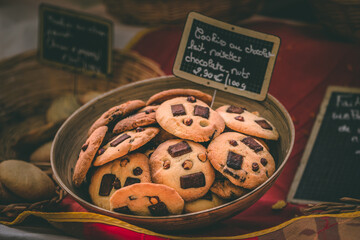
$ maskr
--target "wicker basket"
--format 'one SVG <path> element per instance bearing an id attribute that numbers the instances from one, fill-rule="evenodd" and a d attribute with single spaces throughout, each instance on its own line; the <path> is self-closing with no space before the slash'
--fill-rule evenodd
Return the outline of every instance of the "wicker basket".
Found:
<path id="1" fill-rule="evenodd" d="M 319 20 L 324 26 L 332 32 L 345 38 L 354 41 L 360 42 L 360 0 L 312 0 L 314 1 L 309 1 L 312 5 Z"/>
<path id="2" fill-rule="evenodd" d="M 186 19 L 187 15 L 190 11 L 194 11 L 225 21 L 234 21 L 247 18 L 253 14 L 258 10 L 260 0 L 225 0 L 221 1 L 209 0 L 204 1 L 202 0 L 124 0 L 103 0 L 108 12 L 123 23 L 129 24 L 151 26 L 183 23 Z"/>

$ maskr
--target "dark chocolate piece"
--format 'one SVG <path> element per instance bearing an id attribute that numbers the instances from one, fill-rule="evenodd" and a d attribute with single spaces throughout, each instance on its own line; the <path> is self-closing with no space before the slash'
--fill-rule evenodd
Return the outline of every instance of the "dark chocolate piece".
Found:
<path id="1" fill-rule="evenodd" d="M 193 96 L 188 96 L 187 99 L 187 101 L 192 103 L 196 102 L 196 98 Z"/>
<path id="2" fill-rule="evenodd" d="M 189 145 L 186 141 L 183 141 L 176 144 L 172 145 L 168 147 L 168 153 L 173 157 L 177 157 L 183 155 L 192 151 L 191 147 Z"/>
<path id="3" fill-rule="evenodd" d="M 263 150 L 263 147 L 258 143 L 257 143 L 255 139 L 249 136 L 250 137 L 247 137 L 241 140 L 242 142 L 257 153 L 258 152 Z"/>
<path id="4" fill-rule="evenodd" d="M 141 175 L 143 171 L 140 167 L 135 167 L 137 168 L 133 169 L 133 174 L 136 176 Z"/>
<path id="5" fill-rule="evenodd" d="M 236 113 L 240 114 L 244 112 L 244 108 L 238 107 L 231 105 L 230 105 L 226 111 L 227 112 L 232 113 Z"/>
<path id="6" fill-rule="evenodd" d="M 227 156 L 227 160 L 226 165 L 231 168 L 237 170 L 241 169 L 241 167 L 243 160 L 243 156 L 235 153 L 231 151 L 229 151 Z"/>
<path id="7" fill-rule="evenodd" d="M 148 114 L 156 111 L 153 109 L 149 109 L 144 111 L 146 112 L 144 113 Z"/>
<path id="8" fill-rule="evenodd" d="M 145 130 L 145 128 L 139 127 L 137 127 L 135 131 L 137 132 L 141 132 Z"/>
<path id="9" fill-rule="evenodd" d="M 267 161 L 265 158 L 261 158 L 260 161 L 260 163 L 264 166 L 266 166 L 268 162 Z"/>
<path id="10" fill-rule="evenodd" d="M 229 140 L 229 144 L 235 147 L 236 146 L 238 146 L 238 144 L 236 140 Z"/>
<path id="11" fill-rule="evenodd" d="M 87 147 L 88 149 L 88 144 L 84 144 L 81 149 L 83 150 L 81 151 L 86 151 Z"/>
<path id="12" fill-rule="evenodd" d="M 137 178 L 127 177 L 126 181 L 125 182 L 124 187 L 130 185 L 137 183 L 140 183 L 141 181 L 141 180 Z"/>
<path id="13" fill-rule="evenodd" d="M 236 115 L 235 120 L 242 121 L 243 122 L 244 121 L 244 117 L 242 116 L 237 116 Z"/>
<path id="14" fill-rule="evenodd" d="M 229 175 L 236 179 L 239 179 L 241 177 L 239 176 L 236 174 L 235 174 L 228 169 L 224 169 L 224 171 L 223 169 L 224 173 Z"/>
<path id="15" fill-rule="evenodd" d="M 132 213 L 128 207 L 129 206 L 122 206 L 124 207 L 114 208 L 113 211 L 119 213 L 127 214 L 131 215 Z"/>
<path id="16" fill-rule="evenodd" d="M 127 139 L 131 137 L 132 136 L 126 135 L 128 134 L 124 134 L 122 135 L 112 142 L 110 144 L 111 147 L 115 147 L 116 146 Z"/>
<path id="17" fill-rule="evenodd" d="M 99 190 L 99 196 L 109 196 L 110 193 L 113 187 L 113 183 L 116 177 L 114 174 L 107 174 L 103 175 Z"/>
<path id="18" fill-rule="evenodd" d="M 258 163 L 254 162 L 253 164 L 252 162 L 252 170 L 255 172 L 259 170 L 259 166 Z"/>
<path id="19" fill-rule="evenodd" d="M 180 184 L 182 189 L 194 188 L 198 188 L 206 186 L 205 185 L 205 176 L 202 172 L 198 172 L 193 174 L 185 175 L 180 177 Z"/>
<path id="20" fill-rule="evenodd" d="M 209 115 L 210 111 L 208 107 L 204 107 L 199 105 L 195 105 L 194 110 L 194 114 L 195 116 L 199 116 L 207 119 L 209 118 Z"/>
<path id="21" fill-rule="evenodd" d="M 156 204 L 148 206 L 148 208 L 152 216 L 166 216 L 170 214 L 167 208 L 167 207 L 164 202 L 159 202 Z"/>
<path id="22" fill-rule="evenodd" d="M 256 120 L 254 121 L 264 129 L 268 130 L 272 130 L 273 129 L 269 123 L 265 120 Z"/>
<path id="23" fill-rule="evenodd" d="M 240 182 L 244 182 L 246 180 L 247 172 L 243 170 L 239 170 L 238 173 L 241 175 L 238 175 L 232 172 L 228 169 L 224 169 L 223 171 L 227 174 L 238 180 L 240 180 Z"/>
<path id="24" fill-rule="evenodd" d="M 186 112 L 184 107 L 183 104 L 177 104 L 175 105 L 171 105 L 171 110 L 174 117 L 177 116 L 186 115 Z"/>
<path id="25" fill-rule="evenodd" d="M 121 183 L 119 179 L 117 178 L 116 177 L 113 183 L 113 187 L 116 189 L 120 189 L 121 187 Z"/>
<path id="26" fill-rule="evenodd" d="M 107 149 L 101 148 L 99 149 L 97 154 L 99 155 L 103 154 L 106 150 Z"/>

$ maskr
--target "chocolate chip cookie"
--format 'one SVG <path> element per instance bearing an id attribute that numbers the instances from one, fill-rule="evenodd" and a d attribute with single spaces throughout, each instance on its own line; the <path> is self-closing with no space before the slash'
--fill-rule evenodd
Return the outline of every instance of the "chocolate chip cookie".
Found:
<path id="1" fill-rule="evenodd" d="M 146 101 L 146 105 L 154 105 L 163 103 L 165 101 L 178 97 L 187 97 L 191 96 L 204 102 L 209 105 L 211 104 L 212 100 L 212 96 L 201 91 L 193 89 L 169 89 L 171 90 L 166 90 L 158 93 L 149 98 L 147 102 Z"/>
<path id="2" fill-rule="evenodd" d="M 250 136 L 235 132 L 226 132 L 214 139 L 209 145 L 207 150 L 209 159 L 214 168 L 230 180 L 234 185 L 249 189 L 253 189 L 255 188 L 267 180 L 275 171 L 275 163 L 273 158 L 271 155 L 262 144 Z"/>
<path id="3" fill-rule="evenodd" d="M 126 131 L 134 129 L 138 127 L 142 127 L 157 123 L 156 122 L 156 115 L 155 110 L 150 109 L 152 110 L 148 110 L 141 112 L 137 113 L 121 120 L 116 124 L 113 130 L 113 133 L 117 134 Z"/>
<path id="4" fill-rule="evenodd" d="M 100 166 L 115 159 L 123 156 L 135 150 L 144 145 L 157 135 L 159 128 L 153 127 L 147 127 L 145 128 L 139 127 L 134 130 L 124 132 L 120 134 L 115 137 L 109 142 L 103 146 L 98 150 L 97 156 L 92 164 L 95 166 Z"/>
<path id="5" fill-rule="evenodd" d="M 78 159 L 75 166 L 73 175 L 72 179 L 73 183 L 76 187 L 80 187 L 81 185 L 84 181 L 87 173 L 100 146 L 107 132 L 108 128 L 107 126 L 101 126 L 95 130 L 85 142 L 82 146 L 80 152 Z"/>
<path id="6" fill-rule="evenodd" d="M 88 136 L 90 136 L 92 132 L 96 129 L 101 126 L 108 126 L 114 124 L 119 120 L 128 116 L 139 109 L 145 106 L 145 102 L 144 102 L 140 100 L 132 100 L 111 108 L 102 114 L 99 119 L 98 119 L 93 123 L 88 132 Z"/>
<path id="7" fill-rule="evenodd" d="M 210 140 L 221 134 L 224 131 L 225 125 L 224 121 L 218 113 L 210 108 L 207 104 L 194 97 L 177 97 L 163 102 L 156 111 L 156 119 L 160 126 L 168 132 L 180 138 L 191 140 L 197 142 L 205 142 Z"/>
<path id="8" fill-rule="evenodd" d="M 151 156 L 149 161 L 151 172 L 153 182 L 167 185 L 175 189 L 185 201 L 191 201 L 199 198 L 206 194 L 214 181 L 215 175 L 214 170 L 207 158 L 206 149 L 200 144 L 191 141 L 187 141 L 180 139 L 173 139 L 160 144 Z"/>
<path id="9" fill-rule="evenodd" d="M 144 154 L 138 153 L 134 153 L 122 157 L 104 165 L 98 168 L 94 173 L 91 179 L 91 182 L 89 186 L 89 193 L 92 200 L 94 204 L 100 207 L 110 210 L 110 204 L 109 200 L 113 193 L 117 190 L 133 184 L 138 183 L 151 182 L 151 180 L 148 162 L 148 158 Z"/>
<path id="10" fill-rule="evenodd" d="M 115 212 L 126 214 L 132 214 L 146 216 L 164 216 L 181 214 L 183 210 L 184 206 L 184 201 L 178 193 L 172 188 L 162 184 L 146 183 L 139 183 L 118 190 L 114 193 L 110 199 L 111 210 Z"/>
<path id="11" fill-rule="evenodd" d="M 224 120 L 227 127 L 235 131 L 249 135 L 267 139 L 272 140 L 277 140 L 279 136 L 278 132 L 274 126 L 266 119 L 248 111 L 244 108 L 232 105 L 225 105 L 215 110 L 221 115 Z"/>

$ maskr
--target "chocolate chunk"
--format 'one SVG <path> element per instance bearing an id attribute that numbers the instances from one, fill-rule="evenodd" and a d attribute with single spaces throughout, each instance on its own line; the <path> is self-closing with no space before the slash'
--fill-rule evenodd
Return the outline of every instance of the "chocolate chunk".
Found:
<path id="1" fill-rule="evenodd" d="M 144 113 L 148 114 L 156 111 L 153 109 L 149 109 L 144 111 L 146 112 Z"/>
<path id="2" fill-rule="evenodd" d="M 227 174 L 240 181 L 240 182 L 244 182 L 246 180 L 247 172 L 243 170 L 240 170 L 237 172 L 241 175 L 236 174 L 232 172 L 228 169 L 225 169 L 223 170 L 225 174 Z"/>
<path id="3" fill-rule="evenodd" d="M 189 145 L 186 141 L 183 141 L 176 144 L 172 145 L 168 147 L 168 153 L 173 157 L 177 157 L 183 155 L 192 151 L 191 147 Z"/>
<path id="4" fill-rule="evenodd" d="M 143 171 L 140 167 L 135 167 L 137 168 L 133 169 L 133 174 L 136 176 L 141 175 Z"/>
<path id="5" fill-rule="evenodd" d="M 209 191 L 202 197 L 200 198 L 203 199 L 207 200 L 212 201 L 213 197 L 212 199 L 212 195 L 210 191 Z"/>
<path id="6" fill-rule="evenodd" d="M 231 105 L 230 105 L 228 109 L 225 111 L 231 113 L 236 113 L 240 114 L 244 112 L 244 108 L 238 107 Z"/>
<path id="7" fill-rule="evenodd" d="M 236 179 L 239 179 L 241 177 L 239 175 L 235 174 L 229 170 L 227 169 L 222 170 L 224 171 L 224 173 L 229 175 Z"/>
<path id="8" fill-rule="evenodd" d="M 186 118 L 188 119 L 184 119 L 183 122 L 186 126 L 190 126 L 193 122 L 194 121 L 190 118 Z"/>
<path id="9" fill-rule="evenodd" d="M 237 170 L 241 169 L 241 167 L 243 160 L 243 156 L 235 153 L 231 151 L 229 151 L 227 156 L 227 160 L 226 165 L 231 168 Z"/>
<path id="10" fill-rule="evenodd" d="M 259 144 L 258 144 L 254 138 L 250 137 L 247 137 L 241 140 L 241 142 L 242 142 L 257 153 L 258 152 L 263 150 L 263 147 Z"/>
<path id="11" fill-rule="evenodd" d="M 205 176 L 202 172 L 198 172 L 193 174 L 185 175 L 180 177 L 180 184 L 182 189 L 194 188 L 198 188 L 206 186 L 205 185 Z"/>
<path id="12" fill-rule="evenodd" d="M 122 206 L 124 207 L 114 208 L 113 211 L 119 213 L 127 214 L 131 215 L 132 213 L 128 207 L 129 206 Z"/>
<path id="13" fill-rule="evenodd" d="M 116 177 L 114 174 L 107 174 L 103 175 L 99 190 L 99 196 L 109 196 L 110 193 L 113 187 L 113 183 Z"/>
<path id="14" fill-rule="evenodd" d="M 141 182 L 140 179 L 136 178 L 128 177 L 127 178 L 125 182 L 124 187 L 130 185 L 137 183 L 140 183 Z"/>
<path id="15" fill-rule="evenodd" d="M 236 140 L 229 140 L 229 144 L 235 147 L 236 146 L 238 146 L 238 144 Z"/>
<path id="16" fill-rule="evenodd" d="M 209 112 L 210 112 L 208 107 L 198 106 L 200 105 L 195 105 L 194 110 L 194 114 L 195 116 L 199 116 L 207 119 L 209 118 Z"/>
<path id="17" fill-rule="evenodd" d="M 177 104 L 175 105 L 171 105 L 171 110 L 174 117 L 177 116 L 186 115 L 186 112 L 184 106 L 181 104 Z"/>
<path id="18" fill-rule="evenodd" d="M 190 170 L 193 166 L 193 162 L 190 160 L 185 160 L 182 165 L 182 167 L 186 170 Z"/>
<path id="19" fill-rule="evenodd" d="M 252 163 L 252 170 L 255 172 L 259 170 L 259 167 L 258 163 L 254 163 L 256 162 Z"/>
<path id="20" fill-rule="evenodd" d="M 167 207 L 164 202 L 159 202 L 156 204 L 148 206 L 148 208 L 152 216 L 166 216 L 170 214 L 167 208 Z"/>
<path id="21" fill-rule="evenodd" d="M 145 128 L 139 127 L 137 127 L 135 131 L 137 132 L 141 132 L 145 130 Z"/>
<path id="22" fill-rule="evenodd" d="M 84 144 L 81 149 L 83 150 L 81 151 L 86 151 L 87 147 L 88 149 L 88 144 Z"/>
<path id="23" fill-rule="evenodd" d="M 170 167 L 170 160 L 165 160 L 163 163 L 163 168 L 165 169 L 169 169 Z"/>
<path id="24" fill-rule="evenodd" d="M 114 141 L 110 143 L 110 146 L 113 147 L 117 146 L 119 144 L 125 140 L 131 137 L 132 136 L 126 135 L 128 134 L 123 134 Z"/>
<path id="25" fill-rule="evenodd" d="M 273 129 L 269 123 L 265 120 L 256 120 L 254 121 L 264 129 L 268 130 L 272 130 Z"/>
<path id="26" fill-rule="evenodd" d="M 99 149 L 97 154 L 99 155 L 103 154 L 106 150 L 107 149 L 102 148 L 100 149 Z"/>
<path id="27" fill-rule="evenodd" d="M 243 122 L 244 121 L 244 117 L 242 116 L 237 116 L 236 115 L 235 120 L 242 121 Z"/>
<path id="28" fill-rule="evenodd" d="M 193 96 L 188 96 L 187 99 L 187 101 L 192 103 L 196 102 L 196 98 Z"/>
<path id="29" fill-rule="evenodd" d="M 266 166 L 268 162 L 267 161 L 265 158 L 261 158 L 260 161 L 260 163 L 264 166 Z"/>
<path id="30" fill-rule="evenodd" d="M 120 189 L 121 187 L 121 183 L 119 179 L 117 178 L 116 177 L 113 183 L 113 187 L 116 189 Z"/>

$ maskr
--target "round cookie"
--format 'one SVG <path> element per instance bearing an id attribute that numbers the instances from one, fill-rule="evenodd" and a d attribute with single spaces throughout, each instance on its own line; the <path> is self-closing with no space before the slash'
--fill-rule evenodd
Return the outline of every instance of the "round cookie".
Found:
<path id="1" fill-rule="evenodd" d="M 175 189 L 185 201 L 192 201 L 201 197 L 207 193 L 211 186 L 215 178 L 214 170 L 206 156 L 206 149 L 201 144 L 190 141 L 186 141 L 181 139 L 172 139 L 160 144 L 151 156 L 149 161 L 151 173 L 151 175 L 153 182 L 167 185 Z"/>
<path id="2" fill-rule="evenodd" d="M 84 181 L 87 173 L 99 148 L 101 145 L 107 132 L 108 128 L 107 126 L 102 126 L 98 128 L 88 137 L 88 138 L 82 146 L 80 152 L 78 159 L 75 166 L 73 175 L 72 180 L 74 184 L 76 187 L 80 187 L 81 185 Z"/>
<path id="3" fill-rule="evenodd" d="M 141 128 L 143 127 L 139 127 L 134 130 L 124 132 L 120 134 L 99 149 L 98 154 L 93 163 L 94 166 L 100 166 L 117 158 L 124 156 L 130 152 L 135 150 L 144 145 L 157 135 L 159 131 L 159 128 L 153 127 Z"/>
<path id="4" fill-rule="evenodd" d="M 145 106 L 145 102 L 144 102 L 140 100 L 132 100 L 111 108 L 102 114 L 99 119 L 98 119 L 93 123 L 88 132 L 88 136 L 90 136 L 92 132 L 96 129 L 101 126 L 107 126 L 118 120 L 128 116 L 132 113 Z"/>
<path id="5" fill-rule="evenodd" d="M 253 189 L 255 188 L 267 180 L 275 171 L 275 163 L 273 158 L 263 145 L 250 136 L 248 136 L 235 132 L 226 132 L 214 139 L 209 145 L 207 150 L 209 159 L 214 168 L 221 173 L 235 185 L 248 189 Z"/>
<path id="6" fill-rule="evenodd" d="M 232 200 L 244 195 L 250 191 L 246 189 L 235 185 L 230 182 L 227 178 L 223 178 L 225 179 L 216 179 L 210 189 L 210 191 L 220 197 L 220 198 L 228 200 Z"/>
<path id="7" fill-rule="evenodd" d="M 139 183 L 118 190 L 114 193 L 110 199 L 111 210 L 115 212 L 126 214 L 132 214 L 146 216 L 160 216 L 177 215 L 182 213 L 184 206 L 184 201 L 178 193 L 172 188 L 165 185 L 152 183 Z"/>
<path id="8" fill-rule="evenodd" d="M 225 130 L 225 125 L 224 121 L 218 113 L 210 108 L 207 104 L 193 97 L 177 97 L 164 102 L 160 105 L 156 112 L 156 120 L 163 129 L 172 134 L 180 138 L 191 140 L 198 142 L 205 142 L 210 140 L 221 134 Z"/>
<path id="9" fill-rule="evenodd" d="M 49 199 L 55 195 L 55 185 L 51 178 L 39 168 L 32 164 L 24 161 L 18 160 L 6 160 L 0 163 L 0 182 L 10 191 L 16 195 L 26 200 L 33 202 Z"/>
<path id="10" fill-rule="evenodd" d="M 224 120 L 227 127 L 235 131 L 254 136 L 271 140 L 277 140 L 279 137 L 278 131 L 276 129 L 269 121 L 262 117 L 257 114 L 252 113 L 241 107 L 237 107 L 232 105 L 225 105 L 215 110 L 221 115 Z"/>
<path id="11" fill-rule="evenodd" d="M 141 127 L 150 125 L 156 123 L 156 115 L 155 110 L 150 109 L 142 112 L 137 113 L 121 120 L 116 124 L 113 130 L 113 133 L 117 134 L 126 131 L 134 129 L 138 127 Z"/>
<path id="12" fill-rule="evenodd" d="M 115 191 L 121 188 L 137 183 L 151 182 L 150 173 L 148 162 L 148 158 L 144 154 L 138 153 L 134 153 L 122 157 L 104 165 L 98 168 L 94 173 L 91 179 L 89 187 L 89 193 L 92 200 L 94 204 L 105 209 L 110 210 L 110 198 Z"/>
<path id="13" fill-rule="evenodd" d="M 208 192 L 208 193 L 199 199 L 196 200 L 191 202 L 186 202 L 184 206 L 184 209 L 185 213 L 191 213 L 213 208 L 221 205 L 225 203 L 225 201 L 217 196 L 211 192 Z"/>
<path id="14" fill-rule="evenodd" d="M 163 102 L 173 98 L 180 97 L 185 97 L 192 96 L 204 102 L 209 105 L 211 104 L 212 100 L 212 96 L 201 91 L 193 89 L 168 89 L 170 90 L 165 90 L 158 93 L 149 98 L 147 102 L 146 101 L 146 105 L 154 105 L 163 103 Z"/>

